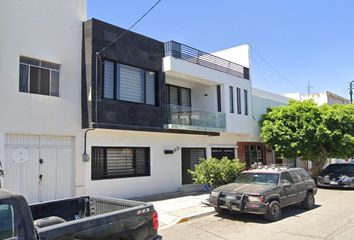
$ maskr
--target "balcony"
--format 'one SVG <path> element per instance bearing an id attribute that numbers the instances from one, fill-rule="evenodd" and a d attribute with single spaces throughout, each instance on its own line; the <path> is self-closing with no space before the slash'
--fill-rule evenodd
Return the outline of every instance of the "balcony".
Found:
<path id="1" fill-rule="evenodd" d="M 226 118 L 225 113 L 219 112 L 209 112 L 193 109 L 189 107 L 180 106 L 176 105 L 168 105 L 167 111 L 168 117 L 168 124 L 164 125 L 166 129 L 175 129 L 196 131 L 217 132 L 226 132 Z"/>
<path id="2" fill-rule="evenodd" d="M 249 69 L 245 67 L 235 63 L 216 56 L 210 54 L 188 46 L 174 41 L 170 41 L 165 43 L 165 56 L 171 56 L 175 58 L 180 59 L 212 69 L 217 71 L 226 73 L 235 76 L 248 80 L 249 80 Z"/>

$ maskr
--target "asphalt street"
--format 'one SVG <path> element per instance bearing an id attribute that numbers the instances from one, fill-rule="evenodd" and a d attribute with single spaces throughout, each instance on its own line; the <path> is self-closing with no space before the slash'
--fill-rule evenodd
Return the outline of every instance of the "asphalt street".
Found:
<path id="1" fill-rule="evenodd" d="M 319 189 L 316 199 L 316 207 L 311 210 L 306 210 L 302 209 L 298 206 L 290 206 L 282 210 L 282 219 L 276 222 L 270 223 L 264 220 L 262 216 L 243 214 L 231 214 L 224 216 L 214 214 L 178 224 L 163 230 L 159 232 L 165 240 L 204 239 L 240 240 L 279 239 L 300 239 L 304 240 L 311 239 L 322 239 L 335 240 L 339 239 L 348 240 L 354 239 L 354 190 L 339 190 Z"/>

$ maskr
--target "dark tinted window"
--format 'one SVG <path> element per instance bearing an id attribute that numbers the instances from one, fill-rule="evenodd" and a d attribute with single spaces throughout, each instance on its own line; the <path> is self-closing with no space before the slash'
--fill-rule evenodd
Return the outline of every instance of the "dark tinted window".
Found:
<path id="1" fill-rule="evenodd" d="M 303 169 L 298 169 L 297 172 L 302 178 L 303 180 L 307 180 L 311 179 L 311 177 L 307 171 Z"/>
<path id="2" fill-rule="evenodd" d="M 241 114 L 241 89 L 239 88 L 236 89 L 237 105 L 237 113 L 240 114 Z"/>
<path id="3" fill-rule="evenodd" d="M 244 90 L 244 105 L 245 115 L 248 115 L 248 94 L 247 90 Z"/>
<path id="4" fill-rule="evenodd" d="M 39 81 L 40 83 L 39 76 L 40 76 L 39 69 L 38 67 L 34 67 L 32 66 L 30 70 L 30 88 L 29 92 L 32 93 L 38 94 L 39 92 Z"/>
<path id="5" fill-rule="evenodd" d="M 19 79 L 19 91 L 22 92 L 38 94 L 54 96 L 59 96 L 59 71 L 60 65 L 58 64 L 43 61 L 21 56 L 20 58 Z"/>
<path id="6" fill-rule="evenodd" d="M 293 170 L 294 171 L 290 171 L 290 174 L 295 184 L 296 183 L 303 181 L 302 180 L 302 179 L 299 174 L 295 171 Z"/>
<path id="7" fill-rule="evenodd" d="M 281 184 L 288 182 L 293 184 L 293 180 L 289 172 L 284 172 L 282 173 L 281 174 Z"/>
<path id="8" fill-rule="evenodd" d="M 49 95 L 50 79 L 50 71 L 46 69 L 40 69 L 40 82 L 39 91 L 40 93 L 45 95 Z"/>
<path id="9" fill-rule="evenodd" d="M 28 87 L 29 71 L 29 67 L 28 65 L 20 64 L 20 73 L 19 88 L 20 92 L 28 92 Z"/>
<path id="10" fill-rule="evenodd" d="M 116 63 L 111 61 L 106 60 L 104 61 L 103 84 L 103 97 L 109 99 L 113 99 L 126 101 L 130 102 L 141 103 L 152 105 L 157 105 L 156 96 L 157 83 L 156 82 L 156 73 L 142 69 L 126 65 Z"/>
<path id="11" fill-rule="evenodd" d="M 230 86 L 229 89 L 229 98 L 230 104 L 229 102 L 230 106 L 230 113 L 234 113 L 234 90 L 232 86 Z"/>
<path id="12" fill-rule="evenodd" d="M 217 85 L 217 111 L 220 112 L 222 111 L 221 106 L 221 89 L 220 85 Z"/>
<path id="13" fill-rule="evenodd" d="M 7 204 L 0 204 L 0 239 L 11 239 L 16 236 L 15 220 L 13 208 L 11 205 Z"/>
<path id="14" fill-rule="evenodd" d="M 351 176 L 354 176 L 354 165 L 352 164 L 332 164 L 328 166 L 327 166 L 323 172 L 323 174 L 326 174 L 334 172 L 336 173 L 340 173 Z"/>

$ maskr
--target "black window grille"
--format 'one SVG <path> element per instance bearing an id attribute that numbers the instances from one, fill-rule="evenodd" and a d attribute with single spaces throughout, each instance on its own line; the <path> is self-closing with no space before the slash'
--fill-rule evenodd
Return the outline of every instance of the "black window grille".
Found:
<path id="1" fill-rule="evenodd" d="M 108 179 L 115 178 L 133 177 L 146 176 L 150 176 L 150 148 L 146 148 L 136 147 L 132 148 L 128 147 L 92 147 L 92 159 L 91 163 L 92 173 L 92 180 Z"/>

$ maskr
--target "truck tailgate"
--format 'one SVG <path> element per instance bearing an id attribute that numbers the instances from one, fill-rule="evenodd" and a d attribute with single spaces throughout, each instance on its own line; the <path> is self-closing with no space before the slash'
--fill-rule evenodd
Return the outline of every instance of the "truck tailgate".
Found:
<path id="1" fill-rule="evenodd" d="M 40 239 L 115 239 L 119 238 L 138 239 L 154 239 L 157 235 L 157 229 L 154 229 L 153 219 L 154 209 L 151 204 L 128 200 L 86 196 L 87 197 L 73 198 L 50 202 L 31 205 L 32 212 L 35 223 L 39 221 L 47 221 L 47 218 L 54 216 L 64 220 L 56 224 L 40 227 L 36 229 Z"/>

